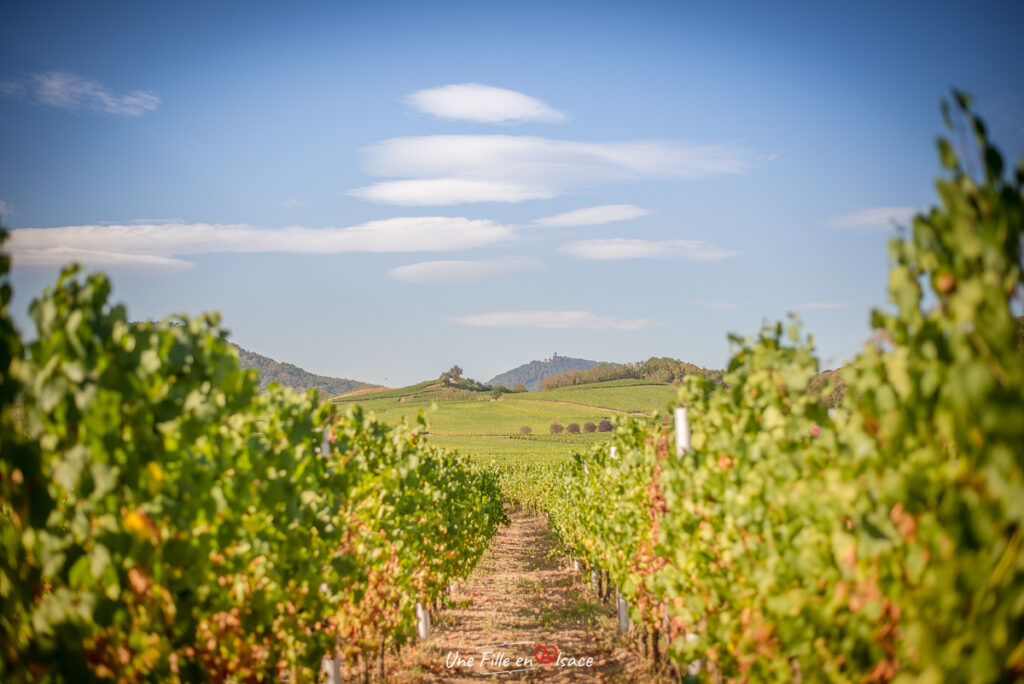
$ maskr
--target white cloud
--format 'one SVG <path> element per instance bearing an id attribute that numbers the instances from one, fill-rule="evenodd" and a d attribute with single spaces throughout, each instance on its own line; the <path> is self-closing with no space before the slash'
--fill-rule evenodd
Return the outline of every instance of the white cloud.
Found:
<path id="1" fill-rule="evenodd" d="M 148 91 L 135 90 L 120 94 L 115 93 L 108 87 L 95 80 L 62 71 L 49 71 L 31 75 L 28 79 L 0 82 L 0 94 L 12 97 L 26 98 L 41 104 L 77 111 L 82 110 L 126 116 L 136 116 L 156 109 L 162 100 L 157 95 Z"/>
<path id="2" fill-rule="evenodd" d="M 45 267 L 60 266 L 72 262 L 76 262 L 91 268 L 102 268 L 114 271 L 150 275 L 159 275 L 178 272 L 195 268 L 195 263 L 175 258 L 149 254 L 125 253 L 57 246 L 43 249 L 29 248 L 16 250 L 11 264 L 17 268 Z"/>
<path id="3" fill-rule="evenodd" d="M 652 258 L 669 258 L 700 261 L 718 260 L 740 255 L 740 252 L 722 249 L 704 241 L 690 240 L 672 240 L 654 241 L 635 239 L 612 238 L 571 242 L 561 246 L 559 251 L 584 259 L 609 260 Z"/>
<path id="4" fill-rule="evenodd" d="M 852 303 L 842 302 L 811 302 L 791 307 L 796 310 L 818 310 L 844 308 L 852 306 Z"/>
<path id="5" fill-rule="evenodd" d="M 354 190 L 349 193 L 360 198 L 379 203 L 409 206 L 440 205 L 453 205 L 474 202 L 500 202 L 513 203 L 535 199 L 546 199 L 553 196 L 550 191 L 509 183 L 502 183 L 453 178 L 438 178 L 382 182 Z"/>
<path id="6" fill-rule="evenodd" d="M 901 225 L 907 225 L 920 210 L 918 207 L 881 207 L 869 208 L 830 218 L 823 223 L 830 228 L 845 230 L 856 229 L 870 231 L 881 231 L 888 230 Z"/>
<path id="7" fill-rule="evenodd" d="M 603 205 L 575 210 L 536 220 L 535 224 L 554 227 L 570 227 L 590 225 L 597 225 L 636 218 L 648 215 L 652 211 L 633 205 L 623 204 Z"/>
<path id="8" fill-rule="evenodd" d="M 546 103 L 517 91 L 474 83 L 463 83 L 422 90 L 413 93 L 406 98 L 408 103 L 422 112 L 442 118 L 468 120 L 489 123 L 517 122 L 524 121 L 557 122 L 567 119 L 565 113 L 549 107 Z"/>
<path id="9" fill-rule="evenodd" d="M 620 319 L 604 316 L 600 316 L 584 311 L 511 311 L 509 312 L 495 312 L 457 317 L 451 320 L 463 325 L 482 327 L 529 328 L 568 330 L 613 331 L 631 331 L 649 327 L 658 323 L 649 319 Z"/>
<path id="10" fill-rule="evenodd" d="M 514 235 L 513 229 L 487 220 L 456 217 L 397 217 L 344 228 L 306 228 L 297 226 L 275 229 L 258 228 L 244 224 L 228 225 L 197 223 L 97 225 L 69 226 L 54 228 L 25 228 L 13 230 L 7 246 L 16 264 L 24 262 L 36 265 L 65 263 L 70 253 L 89 256 L 88 263 L 117 264 L 186 255 L 223 252 L 265 252 L 335 254 L 350 252 L 434 252 L 478 247 L 509 239 Z M 187 264 L 173 260 L 158 262 L 167 266 Z"/>
<path id="11" fill-rule="evenodd" d="M 753 155 L 733 145 L 700 145 L 671 141 L 632 141 L 609 143 L 590 143 L 525 136 L 487 135 L 438 135 L 384 140 L 363 150 L 366 171 L 375 176 L 410 180 L 386 182 L 350 191 L 353 195 L 377 201 L 399 204 L 450 204 L 475 201 L 499 201 L 510 202 L 552 197 L 595 184 L 658 179 L 696 179 L 719 175 L 743 173 L 753 165 Z M 434 187 L 426 181 L 443 181 Z"/>
<path id="12" fill-rule="evenodd" d="M 0 220 L 5 216 L 9 216 L 15 213 L 11 205 L 7 201 L 0 200 Z"/>
<path id="13" fill-rule="evenodd" d="M 185 219 L 178 217 L 168 218 L 142 218 L 132 219 L 125 221 L 102 221 L 97 223 L 97 225 L 105 226 L 124 225 L 139 225 L 172 224 L 181 224 L 186 223 Z"/>
<path id="14" fill-rule="evenodd" d="M 395 279 L 410 282 L 430 284 L 443 284 L 476 282 L 517 275 L 539 270 L 544 266 L 539 260 L 531 257 L 506 257 L 498 260 L 463 260 L 433 261 L 411 264 L 394 268 L 389 271 L 389 276 Z"/>
<path id="15" fill-rule="evenodd" d="M 701 308 L 716 310 L 728 310 L 735 309 L 737 305 L 735 303 L 712 300 L 704 299 L 694 299 L 690 301 L 695 305 Z"/>

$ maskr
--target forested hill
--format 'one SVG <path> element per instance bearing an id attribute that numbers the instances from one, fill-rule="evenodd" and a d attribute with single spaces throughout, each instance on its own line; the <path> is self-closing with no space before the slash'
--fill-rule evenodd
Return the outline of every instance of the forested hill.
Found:
<path id="1" fill-rule="evenodd" d="M 551 359 L 542 361 L 532 361 L 494 377 L 486 384 L 495 385 L 500 385 L 511 388 L 521 384 L 525 386 L 527 390 L 533 391 L 541 389 L 541 380 L 548 377 L 572 370 L 586 370 L 603 364 L 603 362 L 567 357 L 555 356 Z"/>
<path id="2" fill-rule="evenodd" d="M 376 386 L 368 383 L 347 379 L 316 375 L 289 363 L 283 363 L 234 345 L 238 351 L 241 366 L 245 368 L 254 368 L 260 371 L 260 389 L 264 388 L 273 381 L 300 391 L 311 389 L 318 389 L 323 397 L 327 397 Z"/>
<path id="3" fill-rule="evenodd" d="M 541 380 L 541 389 L 550 389 L 624 379 L 639 379 L 657 383 L 680 384 L 687 375 L 700 375 L 719 385 L 724 385 L 724 371 L 699 367 L 691 363 L 668 357 L 652 357 L 644 362 L 621 364 L 602 364 L 583 371 L 571 370 Z"/>

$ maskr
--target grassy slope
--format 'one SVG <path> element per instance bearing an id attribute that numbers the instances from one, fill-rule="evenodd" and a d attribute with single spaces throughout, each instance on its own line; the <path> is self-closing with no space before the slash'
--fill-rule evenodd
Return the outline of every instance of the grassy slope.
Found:
<path id="1" fill-rule="evenodd" d="M 428 382 L 404 388 L 335 399 L 340 404 L 357 404 L 388 422 L 413 421 L 421 410 L 426 414 L 433 443 L 484 459 L 526 459 L 564 457 L 606 438 L 607 434 L 551 435 L 548 430 L 554 421 L 560 424 L 598 422 L 629 412 L 650 413 L 663 410 L 677 392 L 675 387 L 639 380 L 621 380 L 552 390 L 505 395 L 495 402 L 486 393 L 475 399 L 449 401 L 439 400 L 441 390 Z M 524 436 L 520 433 L 521 426 L 531 426 L 532 434 Z"/>
<path id="2" fill-rule="evenodd" d="M 663 412 L 670 401 L 676 397 L 678 389 L 670 385 L 645 380 L 625 379 L 606 382 L 581 385 L 511 396 L 516 398 L 521 397 L 536 401 L 562 401 L 610 408 L 622 411 L 652 413 L 656 411 Z"/>

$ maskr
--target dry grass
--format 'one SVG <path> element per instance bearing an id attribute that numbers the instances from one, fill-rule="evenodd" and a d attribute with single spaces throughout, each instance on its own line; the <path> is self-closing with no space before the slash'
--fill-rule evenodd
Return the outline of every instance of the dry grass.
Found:
<path id="1" fill-rule="evenodd" d="M 365 388 L 330 397 L 330 399 L 338 399 L 356 396 L 360 396 L 387 391 L 392 388 L 382 387 L 375 387 Z"/>

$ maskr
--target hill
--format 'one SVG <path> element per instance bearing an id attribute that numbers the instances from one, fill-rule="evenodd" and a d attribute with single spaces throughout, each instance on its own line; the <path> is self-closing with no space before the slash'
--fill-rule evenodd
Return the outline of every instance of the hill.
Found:
<path id="1" fill-rule="evenodd" d="M 667 357 L 653 357 L 638 363 L 616 364 L 603 364 L 583 371 L 571 370 L 541 380 L 541 389 L 551 389 L 624 379 L 637 379 L 660 383 L 681 383 L 687 375 L 700 375 L 719 385 L 724 385 L 724 371 L 699 367 L 694 364 Z"/>
<path id="2" fill-rule="evenodd" d="M 335 398 L 334 402 L 343 406 L 358 405 L 387 423 L 414 422 L 421 412 L 429 424 L 429 441 L 437 446 L 454 449 L 486 462 L 492 459 L 504 460 L 559 459 L 608 439 L 608 434 L 599 430 L 600 423 L 665 410 L 670 401 L 676 397 L 678 388 L 671 385 L 642 380 L 628 379 L 543 391 L 496 394 L 492 391 L 476 391 L 460 389 L 432 380 L 401 388 Z M 551 427 L 557 424 L 565 430 L 555 431 Z M 578 433 L 572 430 L 574 424 L 579 428 Z"/>
<path id="3" fill-rule="evenodd" d="M 272 381 L 300 391 L 311 389 L 318 389 L 323 397 L 329 397 L 360 389 L 376 387 L 376 385 L 348 379 L 317 375 L 289 363 L 283 363 L 234 345 L 239 353 L 240 365 L 244 368 L 254 368 L 260 371 L 260 389 L 264 388 Z"/>
<path id="4" fill-rule="evenodd" d="M 557 354 L 550 359 L 539 361 L 533 361 L 495 376 L 486 384 L 499 385 L 511 388 L 519 384 L 524 385 L 527 390 L 534 391 L 541 389 L 541 380 L 551 376 L 573 370 L 583 371 L 605 363 L 590 360 L 557 356 Z"/>

